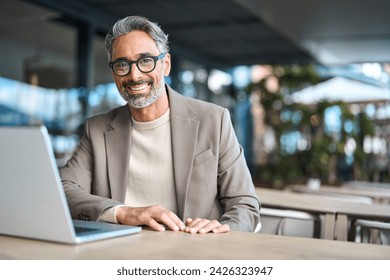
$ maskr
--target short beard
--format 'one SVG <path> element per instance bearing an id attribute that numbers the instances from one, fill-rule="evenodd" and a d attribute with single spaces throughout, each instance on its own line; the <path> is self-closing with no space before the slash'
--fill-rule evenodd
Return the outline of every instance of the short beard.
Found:
<path id="1" fill-rule="evenodd" d="M 144 108 L 149 106 L 152 104 L 160 97 L 164 90 L 164 82 L 160 82 L 162 83 L 156 87 L 152 84 L 152 86 L 151 90 L 149 94 L 129 94 L 126 88 L 126 84 L 122 86 L 120 90 L 120 94 L 125 101 L 132 107 L 138 109 Z M 150 83 L 150 81 L 140 81 L 142 82 L 132 83 L 127 83 L 133 85 L 145 83 Z"/>

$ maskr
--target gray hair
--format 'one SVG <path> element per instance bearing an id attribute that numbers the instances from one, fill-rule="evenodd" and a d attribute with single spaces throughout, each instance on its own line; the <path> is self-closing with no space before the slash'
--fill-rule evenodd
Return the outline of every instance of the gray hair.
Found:
<path id="1" fill-rule="evenodd" d="M 150 35 L 155 42 L 159 51 L 167 53 L 169 52 L 168 39 L 168 35 L 164 33 L 160 26 L 156 23 L 149 21 L 147 18 L 139 16 L 128 16 L 128 17 L 118 20 L 114 25 L 112 29 L 107 34 L 105 38 L 105 47 L 107 52 L 108 60 L 111 61 L 112 50 L 112 46 L 115 39 L 120 36 L 125 35 L 132 31 L 136 30 L 145 32 Z"/>

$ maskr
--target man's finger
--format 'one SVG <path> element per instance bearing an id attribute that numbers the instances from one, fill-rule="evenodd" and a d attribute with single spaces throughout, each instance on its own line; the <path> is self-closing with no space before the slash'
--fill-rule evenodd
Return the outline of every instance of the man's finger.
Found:
<path id="1" fill-rule="evenodd" d="M 157 221 L 152 218 L 150 218 L 148 222 L 146 224 L 151 228 L 157 231 L 161 232 L 165 231 L 165 227 L 164 227 L 157 222 Z"/>
<path id="2" fill-rule="evenodd" d="M 217 220 L 213 220 L 211 221 L 198 230 L 198 232 L 202 234 L 207 233 L 214 230 L 215 229 L 221 226 L 221 225 Z"/>
<path id="3" fill-rule="evenodd" d="M 174 231 L 179 231 L 181 226 L 182 226 L 182 222 L 177 218 L 178 219 L 174 218 L 177 217 L 174 213 L 169 214 L 171 213 L 163 212 L 165 213 L 160 213 L 158 214 L 158 218 L 156 217 L 157 220 L 165 225 Z"/>
<path id="4" fill-rule="evenodd" d="M 202 219 L 197 222 L 197 223 L 190 227 L 190 233 L 196 233 L 202 228 L 210 224 L 210 221 L 206 219 Z"/>
<path id="5" fill-rule="evenodd" d="M 224 224 L 218 227 L 213 229 L 212 232 L 215 233 L 223 233 L 230 232 L 230 228 L 228 224 Z"/>

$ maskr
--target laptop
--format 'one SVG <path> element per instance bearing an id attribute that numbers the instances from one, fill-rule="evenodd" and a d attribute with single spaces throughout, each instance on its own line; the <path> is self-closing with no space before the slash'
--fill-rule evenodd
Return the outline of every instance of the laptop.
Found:
<path id="1" fill-rule="evenodd" d="M 49 135 L 45 126 L 36 126 L 34 127 L 0 127 L 0 234 L 69 244 L 77 244 L 138 233 L 142 230 L 140 226 L 129 226 L 99 222 L 72 220 L 60 178 L 58 168 L 54 156 Z"/>

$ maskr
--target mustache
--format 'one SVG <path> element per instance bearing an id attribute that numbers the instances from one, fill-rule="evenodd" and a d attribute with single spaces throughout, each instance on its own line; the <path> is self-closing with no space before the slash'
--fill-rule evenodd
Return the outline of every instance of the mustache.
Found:
<path id="1" fill-rule="evenodd" d="M 146 83 L 149 84 L 153 83 L 153 80 L 152 79 L 148 79 L 148 80 L 130 81 L 128 80 L 123 82 L 122 85 L 123 87 L 132 86 L 136 86 L 141 85 Z"/>

